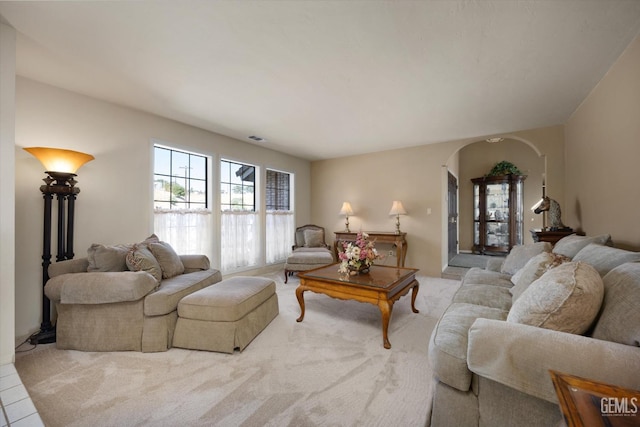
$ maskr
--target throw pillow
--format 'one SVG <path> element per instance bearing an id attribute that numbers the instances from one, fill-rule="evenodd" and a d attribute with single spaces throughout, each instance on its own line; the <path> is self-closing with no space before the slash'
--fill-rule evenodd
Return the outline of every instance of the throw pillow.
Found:
<path id="1" fill-rule="evenodd" d="M 160 265 L 146 245 L 137 244 L 127 253 L 126 260 L 127 267 L 132 271 L 144 271 L 149 273 L 159 282 L 162 278 L 162 271 Z"/>
<path id="2" fill-rule="evenodd" d="M 592 243 L 586 246 L 577 253 L 572 260 L 577 261 L 582 261 L 593 266 L 599 273 L 603 277 L 610 271 L 620 265 L 629 262 L 636 262 L 640 261 L 640 252 L 636 252 Z"/>
<path id="3" fill-rule="evenodd" d="M 586 332 L 598 314 L 604 295 L 604 287 L 602 279 L 596 270 L 588 264 L 580 262 L 568 262 L 548 271 L 530 285 L 514 303 L 507 317 L 508 322 L 518 323 L 575 334 L 582 334 Z"/>
<path id="4" fill-rule="evenodd" d="M 304 235 L 305 247 L 320 247 L 324 246 L 324 233 L 320 230 L 312 230 L 308 229 L 304 231 Z"/>
<path id="5" fill-rule="evenodd" d="M 153 234 L 152 234 L 143 241 L 140 243 L 143 244 L 156 243 L 160 242 L 160 240 L 157 235 Z"/>
<path id="6" fill-rule="evenodd" d="M 592 335 L 596 339 L 614 342 L 631 346 L 640 347 L 640 263 L 627 263 L 619 266 L 609 272 L 603 280 L 606 291 L 600 315 Z"/>
<path id="7" fill-rule="evenodd" d="M 87 271 L 90 272 L 118 272 L 127 270 L 126 260 L 126 256 L 131 247 L 132 246 L 122 245 L 107 246 L 100 244 L 92 244 L 87 251 L 87 257 L 89 264 Z"/>
<path id="8" fill-rule="evenodd" d="M 512 297 L 512 301 L 515 302 L 528 286 L 543 275 L 547 271 L 552 268 L 556 267 L 562 263 L 571 261 L 568 257 L 548 252 L 543 252 L 530 259 L 524 267 L 516 272 L 511 278 L 511 280 L 514 285 L 510 290 Z"/>
<path id="9" fill-rule="evenodd" d="M 611 243 L 610 234 L 605 234 L 591 237 L 587 236 L 581 236 L 574 234 L 572 234 L 559 240 L 553 248 L 552 252 L 563 255 L 573 259 L 578 252 L 586 246 L 591 243 L 603 245 L 610 245 Z"/>
<path id="10" fill-rule="evenodd" d="M 184 273 L 185 268 L 179 256 L 168 242 L 161 242 L 157 243 L 149 243 L 149 248 L 161 267 L 162 273 L 162 278 L 167 279 L 178 275 Z"/>
<path id="11" fill-rule="evenodd" d="M 518 245 L 513 247 L 507 256 L 501 268 L 501 273 L 514 275 L 519 270 L 524 267 L 527 262 L 532 258 L 537 255 L 544 252 L 551 252 L 552 245 L 548 242 L 536 242 L 536 243 L 524 245 Z"/>

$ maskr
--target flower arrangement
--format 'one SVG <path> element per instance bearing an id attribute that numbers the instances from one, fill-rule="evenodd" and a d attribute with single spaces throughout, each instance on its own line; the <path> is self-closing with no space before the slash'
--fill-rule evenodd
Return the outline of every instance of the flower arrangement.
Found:
<path id="1" fill-rule="evenodd" d="M 358 232 L 356 238 L 355 242 L 343 242 L 342 245 L 344 250 L 339 253 L 339 258 L 341 261 L 339 272 L 345 274 L 349 272 L 356 275 L 356 272 L 366 270 L 371 267 L 376 259 L 381 258 L 374 246 L 374 242 L 368 240 L 369 236 L 363 232 Z"/>

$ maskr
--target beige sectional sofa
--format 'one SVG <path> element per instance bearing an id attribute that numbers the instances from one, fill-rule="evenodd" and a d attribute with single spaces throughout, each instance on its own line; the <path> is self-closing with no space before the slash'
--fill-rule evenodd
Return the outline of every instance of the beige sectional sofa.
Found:
<path id="1" fill-rule="evenodd" d="M 165 351 L 172 347 L 173 336 L 178 316 L 177 307 L 181 298 L 221 281 L 221 272 L 210 268 L 209 259 L 203 255 L 176 255 L 169 246 L 152 236 L 138 245 L 92 245 L 86 258 L 72 259 L 51 264 L 48 271 L 50 277 L 45 286 L 45 294 L 55 305 L 57 313 L 56 327 L 58 348 L 91 351 L 118 351 L 129 350 L 147 352 Z"/>
<path id="2" fill-rule="evenodd" d="M 451 304 L 441 318 L 431 336 L 429 358 L 434 374 L 434 393 L 430 426 L 556 426 L 562 419 L 549 369 L 632 389 L 640 389 L 640 257 L 640 253 L 610 247 L 608 236 L 591 237 L 571 235 L 558 242 L 553 249 L 547 243 L 538 243 L 514 248 L 505 260 L 491 260 L 486 269 L 472 268 L 465 276 Z"/>

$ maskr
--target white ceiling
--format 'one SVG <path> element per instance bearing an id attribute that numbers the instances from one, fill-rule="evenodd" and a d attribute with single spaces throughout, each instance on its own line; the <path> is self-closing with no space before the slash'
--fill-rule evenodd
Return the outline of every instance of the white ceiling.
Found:
<path id="1" fill-rule="evenodd" d="M 269 140 L 261 145 L 312 160 L 489 135 L 564 123 L 640 31 L 640 0 L 555 0 L 323 1 L 176 1 L 0 2 L 0 15 L 18 31 L 17 62 L 18 75 L 163 116 L 246 141 L 249 135 L 258 135 Z"/>

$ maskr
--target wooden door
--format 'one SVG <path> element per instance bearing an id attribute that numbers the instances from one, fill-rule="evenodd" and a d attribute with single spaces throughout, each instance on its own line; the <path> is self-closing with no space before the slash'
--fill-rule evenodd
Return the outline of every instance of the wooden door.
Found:
<path id="1" fill-rule="evenodd" d="M 457 255 L 458 251 L 458 191 L 457 178 L 450 172 L 448 172 L 448 261 L 450 261 Z"/>

